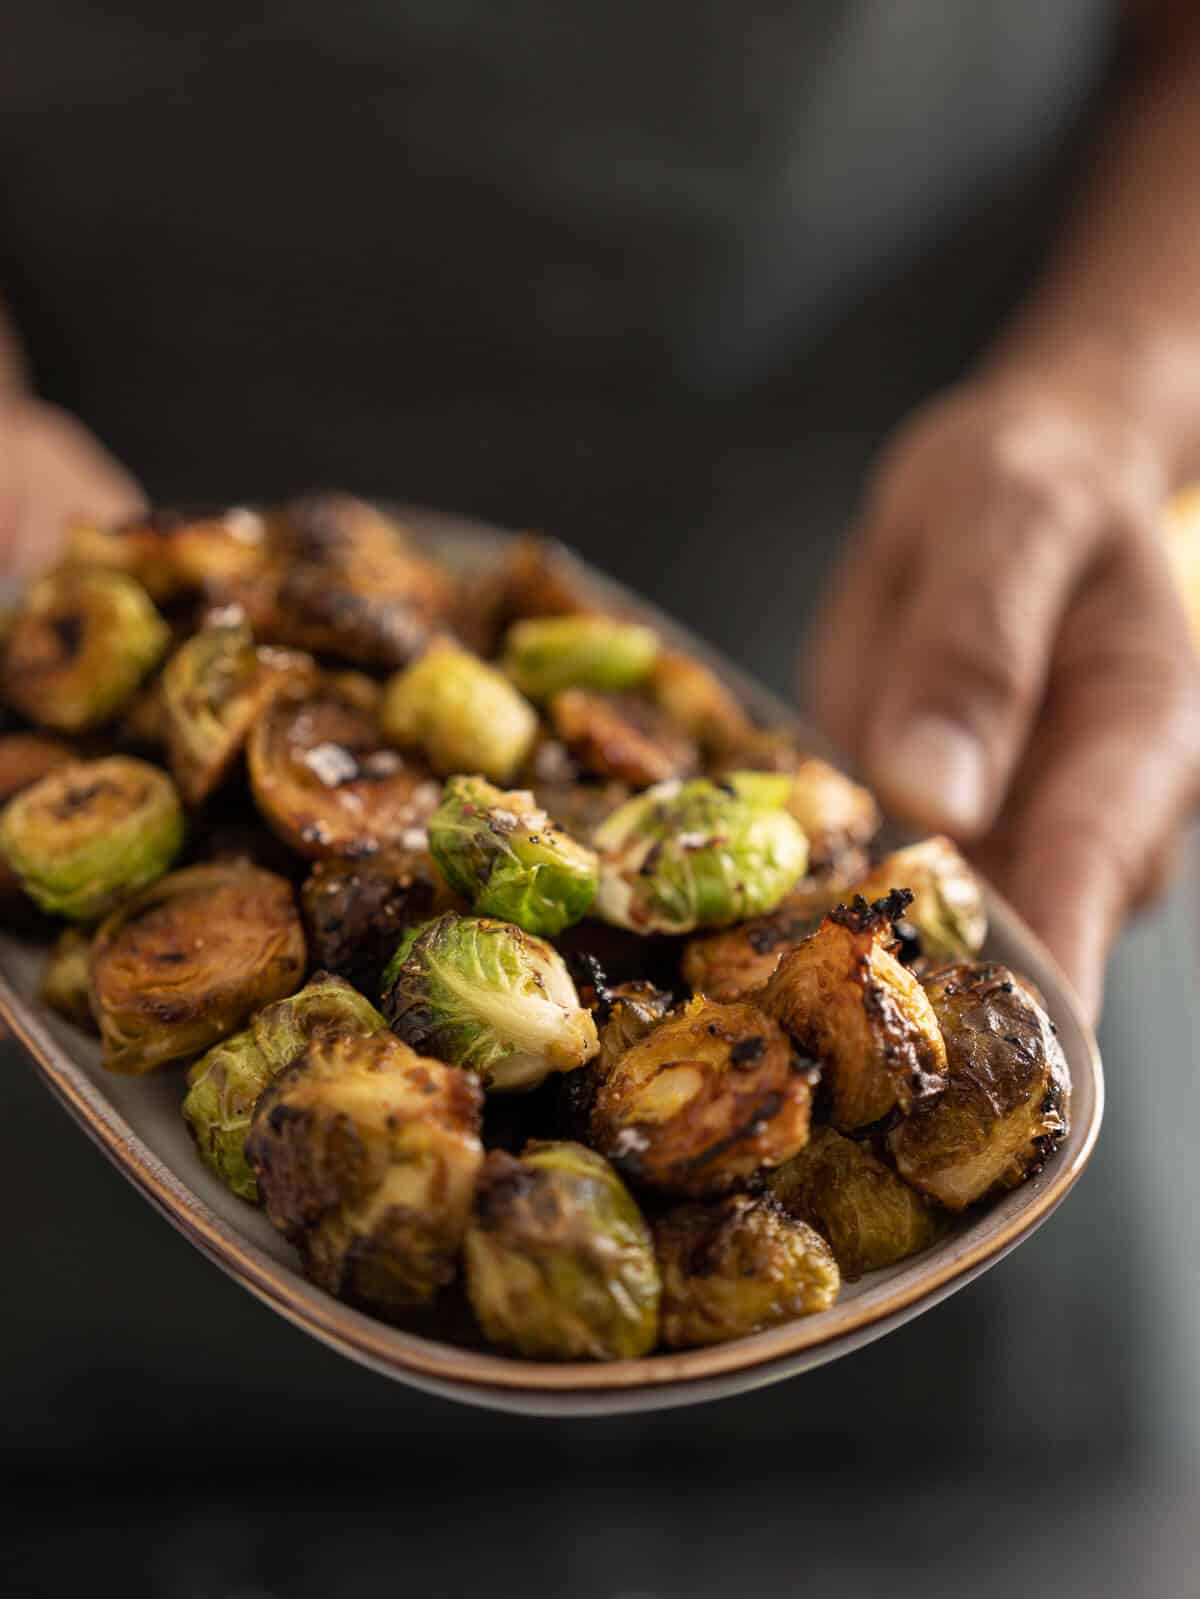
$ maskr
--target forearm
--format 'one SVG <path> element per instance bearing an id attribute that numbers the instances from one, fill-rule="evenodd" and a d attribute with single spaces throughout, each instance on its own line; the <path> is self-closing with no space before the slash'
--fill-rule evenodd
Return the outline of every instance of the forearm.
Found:
<path id="1" fill-rule="evenodd" d="M 1000 341 L 987 367 L 990 371 L 1029 372 L 1069 385 L 1086 386 L 1092 401 L 1107 390 L 1115 408 L 1151 442 L 1168 487 L 1200 469 L 1200 25 L 1157 61 L 1147 65 L 1117 108 L 1073 224 L 1038 290 Z"/>

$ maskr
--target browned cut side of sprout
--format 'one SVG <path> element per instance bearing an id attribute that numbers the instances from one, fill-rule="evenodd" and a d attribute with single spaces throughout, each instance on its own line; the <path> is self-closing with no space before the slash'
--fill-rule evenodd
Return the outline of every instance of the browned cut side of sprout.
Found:
<path id="1" fill-rule="evenodd" d="M 960 1210 L 990 1194 L 1015 1187 L 1038 1170 L 1068 1131 L 1069 1071 L 1053 1025 L 1032 990 L 1003 965 L 964 962 L 942 968 L 927 979 L 926 990 L 945 1039 L 950 1070 L 944 1094 L 934 1103 L 917 1109 L 889 1133 L 888 1146 L 904 1179 L 950 1210 Z"/>
<path id="2" fill-rule="evenodd" d="M 655 1246 L 662 1275 L 661 1340 L 668 1349 L 713 1345 L 749 1335 L 831 1307 L 841 1287 L 837 1264 L 827 1244 L 812 1228 L 788 1215 L 769 1197 L 737 1194 L 711 1205 L 684 1204 L 662 1215 L 654 1225 Z"/>
<path id="3" fill-rule="evenodd" d="M 816 932 L 784 957 L 762 996 L 763 1007 L 783 1025 L 801 1048 L 823 1062 L 831 1092 L 831 1114 L 834 1125 L 845 1132 L 873 1123 L 898 1108 L 905 1111 L 942 1090 L 945 1082 L 946 1052 L 936 1016 L 918 981 L 892 955 L 893 921 L 904 913 L 909 897 L 901 892 L 871 906 L 861 898 L 828 914 Z"/>
<path id="4" fill-rule="evenodd" d="M 98 930 L 91 957 L 92 997 L 105 1048 L 104 1064 L 111 1070 L 138 1076 L 172 1061 L 195 1056 L 238 1029 L 261 1006 L 296 991 L 305 971 L 305 948 L 302 930 L 289 883 L 269 873 L 240 862 L 191 867 L 167 876 L 109 917 Z"/>
<path id="5" fill-rule="evenodd" d="M 245 1151 L 271 1222 L 300 1248 L 309 1277 L 326 1290 L 383 1316 L 400 1315 L 411 1307 L 429 1304 L 455 1275 L 483 1153 L 479 1137 L 482 1091 L 470 1074 L 419 1055 L 388 1033 L 315 1038 L 297 1062 L 280 1074 L 257 1101 Z"/>
<path id="6" fill-rule="evenodd" d="M 695 744 L 649 701 L 636 695 L 608 695 L 581 689 L 566 689 L 553 696 L 547 709 L 554 731 L 581 767 L 596 777 L 642 788 L 673 778 L 687 776 L 698 770 L 699 758 Z"/>
<path id="7" fill-rule="evenodd" d="M 905 912 L 905 921 L 919 934 L 922 955 L 935 964 L 975 956 L 983 946 L 987 929 L 987 916 L 981 886 L 972 868 L 948 838 L 935 836 L 893 852 L 882 860 L 854 889 L 870 901 L 899 887 L 910 891 L 914 899 Z"/>
<path id="8" fill-rule="evenodd" d="M 172 772 L 187 805 L 200 806 L 224 781 L 242 751 L 253 723 L 276 698 L 296 699 L 317 691 L 318 671 L 312 658 L 299 652 L 256 647 L 250 629 L 241 621 L 232 619 L 203 626 L 170 657 L 162 676 L 164 734 Z"/>
<path id="9" fill-rule="evenodd" d="M 245 597 L 247 612 L 257 635 L 269 642 L 310 650 L 371 669 L 392 670 L 410 661 L 451 613 L 455 584 L 446 570 L 419 553 L 403 527 L 371 504 L 346 495 L 329 493 L 291 502 L 274 514 L 271 523 L 274 562 L 267 581 L 259 580 Z"/>
<path id="10" fill-rule="evenodd" d="M 502 609 L 503 620 L 588 613 L 596 609 L 585 593 L 583 584 L 571 566 L 566 553 L 551 541 L 530 535 L 517 540 L 511 548 L 501 575 Z"/>
<path id="11" fill-rule="evenodd" d="M 0 670 L 0 685 L 7 700 L 33 721 L 61 732 L 81 732 L 103 725 L 123 709 L 169 646 L 170 631 L 140 584 L 123 573 L 100 568 L 67 568 L 49 574 L 32 584 L 5 642 Z"/>
<path id="12" fill-rule="evenodd" d="M 423 849 L 425 824 L 438 802 L 441 789 L 420 759 L 384 746 L 371 719 L 337 700 L 325 698 L 298 703 L 278 702 L 261 715 L 250 733 L 247 752 L 254 798 L 265 818 L 284 841 L 308 858 L 367 856 L 391 849 Z"/>
<path id="13" fill-rule="evenodd" d="M 591 1125 L 592 1141 L 633 1183 L 679 1197 L 710 1197 L 741 1187 L 798 1152 L 808 1139 L 814 1073 L 810 1063 L 798 1060 L 780 1026 L 755 1006 L 742 1003 L 720 1005 L 697 997 L 681 1012 L 654 1027 L 609 1068 L 597 1092 Z"/>
<path id="14" fill-rule="evenodd" d="M 946 1233 L 946 1217 L 880 1159 L 867 1144 L 847 1138 L 828 1125 L 815 1129 L 806 1148 L 770 1175 L 768 1188 L 790 1214 L 810 1224 L 829 1242 L 844 1278 L 850 1280 L 893 1264 L 931 1246 Z"/>
<path id="15" fill-rule="evenodd" d="M 16 732 L 0 736 L 0 812 L 9 800 L 53 771 L 70 763 L 75 757 L 70 745 L 57 739 L 38 734 Z M 0 855 L 0 902 L 19 892 L 20 882 L 15 872 Z"/>

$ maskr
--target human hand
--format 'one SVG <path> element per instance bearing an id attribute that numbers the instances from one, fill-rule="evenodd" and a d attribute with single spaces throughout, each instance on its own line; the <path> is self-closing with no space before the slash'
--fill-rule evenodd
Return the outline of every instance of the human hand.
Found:
<path id="1" fill-rule="evenodd" d="M 1107 950 L 1125 912 L 1151 891 L 1165 869 L 1174 835 L 1200 792 L 1200 673 L 1158 531 L 1168 476 L 1151 440 L 1095 395 L 1094 385 L 1008 373 L 983 378 L 950 392 L 902 429 L 886 454 L 814 645 L 810 677 L 817 714 L 898 815 L 971 844 L 974 857 L 1053 950 L 1093 1015 L 1098 1012 Z"/>
<path id="2" fill-rule="evenodd" d="M 71 517 L 90 516 L 113 522 L 138 510 L 144 502 L 135 482 L 81 423 L 64 411 L 26 398 L 7 401 L 0 410 L 0 575 L 21 574 L 49 562 Z"/>

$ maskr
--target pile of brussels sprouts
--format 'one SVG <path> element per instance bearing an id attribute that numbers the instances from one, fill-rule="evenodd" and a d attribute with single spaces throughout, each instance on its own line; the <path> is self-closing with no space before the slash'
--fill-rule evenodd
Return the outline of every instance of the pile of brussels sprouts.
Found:
<path id="1" fill-rule="evenodd" d="M 465 581 L 433 562 L 386 513 L 344 495 L 193 519 L 158 513 L 117 528 L 74 527 L 65 552 L 0 627 L 0 900 L 32 934 L 64 920 L 46 966 L 45 1004 L 100 1037 L 106 1067 L 127 1074 L 179 1069 L 182 1111 L 208 1170 L 290 1239 L 319 1287 L 388 1320 L 541 1360 L 611 1360 L 725 1341 L 828 1308 L 845 1280 L 893 1264 L 938 1241 L 956 1214 L 1027 1178 L 1065 1135 L 1069 1081 L 1053 1027 L 1034 993 L 1011 971 L 977 960 L 986 932 L 980 890 L 955 848 L 936 838 L 881 856 L 872 797 L 780 730 L 757 727 L 707 664 L 665 647 L 653 629 L 593 606 L 570 565 L 549 546 L 521 540 L 498 570 Z"/>

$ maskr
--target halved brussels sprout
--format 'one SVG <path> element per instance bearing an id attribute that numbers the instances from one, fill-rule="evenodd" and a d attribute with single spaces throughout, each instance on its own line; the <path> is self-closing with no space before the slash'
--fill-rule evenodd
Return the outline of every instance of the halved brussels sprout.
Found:
<path id="1" fill-rule="evenodd" d="M 262 570 L 266 555 L 266 527 L 262 516 L 240 506 L 217 516 L 193 516 L 166 508 L 155 508 L 109 528 L 81 519 L 69 527 L 64 558 L 69 566 L 95 566 L 120 572 L 137 579 L 157 602 L 167 601 L 189 591 L 205 589 L 219 590 Z"/>
<path id="2" fill-rule="evenodd" d="M 627 1051 L 665 1018 L 672 1008 L 673 995 L 645 980 L 632 980 L 613 988 L 601 987 L 591 1002 L 593 1013 L 599 1020 L 599 1052 L 588 1065 L 555 1078 L 556 1092 L 552 1109 L 552 1124 L 558 1137 L 588 1141 L 595 1100 L 600 1085 Z"/>
<path id="3" fill-rule="evenodd" d="M 648 683 L 649 694 L 669 719 L 710 756 L 732 750 L 752 736 L 754 728 L 737 698 L 711 669 L 695 658 L 673 651 L 663 650 L 657 655 Z"/>
<path id="4" fill-rule="evenodd" d="M 92 1010 L 90 992 L 90 934 L 78 927 L 69 927 L 64 930 L 55 944 L 44 971 L 40 995 L 42 1001 L 59 1015 L 76 1026 L 93 1034 L 98 1031 Z"/>
<path id="5" fill-rule="evenodd" d="M 855 891 L 871 901 L 898 887 L 911 891 L 913 898 L 903 918 L 919 932 L 922 954 L 935 963 L 972 957 L 981 949 L 987 934 L 987 917 L 981 887 L 970 865 L 948 838 L 936 836 L 891 853 L 874 868 L 867 877 L 855 884 Z"/>
<path id="6" fill-rule="evenodd" d="M 832 1090 L 831 1119 L 837 1128 L 848 1132 L 877 1121 L 899 1106 L 904 1111 L 941 1091 L 945 1084 L 946 1050 L 932 1007 L 916 978 L 893 957 L 894 924 L 910 902 L 907 892 L 898 892 L 870 906 L 860 897 L 828 914 L 816 932 L 786 954 L 762 995 L 762 1006 L 782 1023 L 801 1048 L 823 1061 Z"/>
<path id="7" fill-rule="evenodd" d="M 696 997 L 678 1014 L 655 1026 L 608 1068 L 597 1092 L 591 1123 L 592 1141 L 633 1183 L 679 1197 L 708 1197 L 747 1185 L 759 1174 L 793 1157 L 807 1143 L 813 1086 L 818 1075 L 810 1062 L 799 1061 L 779 1024 L 746 1002 L 721 1005 Z"/>
<path id="8" fill-rule="evenodd" d="M 716 1344 L 752 1334 L 832 1307 L 839 1293 L 840 1279 L 837 1264 L 825 1240 L 803 1222 L 790 1217 L 768 1196 L 733 1195 L 715 1204 L 686 1204 L 669 1211 L 654 1224 L 654 1239 L 662 1276 L 661 1339 L 668 1348 L 686 1348 Z"/>
<path id="9" fill-rule="evenodd" d="M 842 893 L 836 888 L 828 888 L 818 880 L 807 878 L 774 911 L 715 932 L 695 935 L 685 943 L 680 971 L 691 990 L 722 1002 L 755 995 L 770 980 L 784 954 L 815 931 L 824 913 L 837 903 Z"/>
<path id="10" fill-rule="evenodd" d="M 547 700 L 560 691 L 573 687 L 612 692 L 634 688 L 648 677 L 658 653 L 659 641 L 652 628 L 600 614 L 579 614 L 571 616 L 532 618 L 513 623 L 506 635 L 502 658 L 504 669 L 523 693 L 532 700 Z"/>
<path id="11" fill-rule="evenodd" d="M 271 559 L 265 574 L 255 575 L 245 587 L 229 586 L 223 597 L 243 604 L 256 635 L 269 642 L 310 650 L 371 669 L 392 670 L 408 662 L 449 614 L 455 589 L 448 571 L 417 552 L 401 526 L 369 503 L 341 494 L 326 494 L 288 503 L 270 518 Z"/>
<path id="12" fill-rule="evenodd" d="M 582 689 L 567 689 L 553 696 L 547 711 L 554 730 L 579 765 L 594 776 L 640 788 L 695 773 L 699 763 L 697 746 L 649 701 L 634 695 L 606 695 Z"/>
<path id="13" fill-rule="evenodd" d="M 602 859 L 597 909 L 605 919 L 640 932 L 685 933 L 705 926 L 724 926 L 774 909 L 805 873 L 808 847 L 801 828 L 787 812 L 738 789 L 738 778 L 721 784 L 698 779 L 661 784 L 626 803 L 597 830 L 594 841 Z"/>
<path id="14" fill-rule="evenodd" d="M 333 857 L 358 858 L 391 849 L 412 849 L 425 844 L 425 824 L 438 802 L 440 789 L 423 763 L 385 746 L 370 718 L 335 699 L 323 698 L 297 703 L 280 699 L 259 716 L 250 733 L 246 753 L 255 803 L 276 833 L 299 854 L 310 858 Z"/>
<path id="15" fill-rule="evenodd" d="M 648 1354 L 657 1340 L 660 1284 L 650 1231 L 622 1181 L 602 1157 L 577 1142 L 531 1143 L 519 1160 L 496 1150 L 485 1161 L 465 1246 L 467 1292 L 481 1328 L 490 1342 L 529 1358 L 552 1361 L 629 1359 Z"/>
<path id="16" fill-rule="evenodd" d="M 1013 1188 L 1037 1172 L 1068 1131 L 1070 1073 L 1052 1022 L 1030 988 L 1003 965 L 963 962 L 940 969 L 928 978 L 924 987 L 944 1037 L 950 1067 L 945 1090 L 937 1102 L 917 1108 L 889 1134 L 888 1145 L 902 1178 L 947 1208 L 956 1212 L 995 1192 Z"/>
<path id="17" fill-rule="evenodd" d="M 501 785 L 511 780 L 530 752 L 537 733 L 537 718 L 531 706 L 502 674 L 450 640 L 436 640 L 409 668 L 393 677 L 385 691 L 379 722 L 385 736 L 400 747 L 421 747 L 436 771 L 445 776 L 474 771 Z"/>
<path id="18" fill-rule="evenodd" d="M 74 751 L 65 743 L 43 735 L 19 732 L 0 735 L 0 811 L 17 794 L 33 785 L 54 770 L 75 760 Z M 0 902 L 19 891 L 20 883 L 16 874 L 9 866 L 0 847 Z"/>
<path id="19" fill-rule="evenodd" d="M 263 1005 L 294 992 L 304 972 L 305 942 L 289 883 L 278 877 L 240 861 L 190 867 L 167 876 L 112 914 L 99 928 L 93 947 L 91 967 L 93 1002 L 105 1048 L 104 1065 L 117 1073 L 140 1075 L 175 1060 L 195 1056 L 239 1029 Z"/>
<path id="20" fill-rule="evenodd" d="M 434 1060 L 423 1059 L 387 1032 L 366 1037 L 334 1034 L 317 1036 L 296 1062 L 276 1077 L 258 1101 L 244 1150 L 272 1224 L 300 1248 L 309 1277 L 328 1292 L 384 1316 L 402 1315 L 408 1308 L 430 1304 L 454 1276 L 483 1156 L 479 1133 L 482 1093 L 470 1075 Z"/>
<path id="21" fill-rule="evenodd" d="M 551 938 L 584 916 L 595 898 L 598 876 L 597 856 L 556 827 L 527 791 L 504 791 L 477 777 L 452 777 L 445 786 L 442 803 L 429 822 L 429 845 L 434 858 L 449 883 L 469 900 L 477 913 L 512 922 L 529 932 Z"/>
<path id="22" fill-rule="evenodd" d="M 298 653 L 256 648 L 249 628 L 240 617 L 213 621 L 184 642 L 168 661 L 162 675 L 164 730 L 172 772 L 187 805 L 198 806 L 222 783 L 240 753 L 256 718 L 278 696 L 298 697 L 316 690 L 319 675 L 312 659 Z"/>
<path id="23" fill-rule="evenodd" d="M 0 816 L 0 854 L 31 898 L 44 910 L 79 921 L 95 920 L 166 872 L 178 852 L 185 834 L 179 798 L 168 776 L 155 767 L 132 757 L 111 756 L 104 759 L 63 765 L 10 801 Z"/>
<path id="24" fill-rule="evenodd" d="M 301 897 L 311 959 L 315 967 L 339 974 L 361 992 L 378 995 L 383 974 L 405 932 L 449 908 L 466 908 L 441 879 L 428 855 L 420 851 L 390 852 L 362 861 L 318 860 L 303 887 Z"/>
<path id="25" fill-rule="evenodd" d="M 559 543 L 534 535 L 525 535 L 510 545 L 500 577 L 504 615 L 513 618 L 564 616 L 590 612 L 595 609 L 584 590 L 584 584 L 570 554 Z"/>
<path id="26" fill-rule="evenodd" d="M 802 826 L 809 841 L 811 863 L 815 870 L 823 869 L 868 843 L 879 829 L 881 817 L 875 800 L 867 789 L 855 783 L 824 760 L 807 758 L 800 762 L 791 778 L 786 807 Z"/>
<path id="27" fill-rule="evenodd" d="M 245 1142 L 257 1100 L 271 1080 L 296 1060 L 316 1037 L 335 1034 L 366 1036 L 384 1029 L 386 1022 L 370 1003 L 340 978 L 321 973 L 295 995 L 266 1006 L 255 1015 L 247 1030 L 215 1046 L 189 1069 L 183 1111 L 203 1160 L 236 1194 L 252 1202 L 257 1199 L 257 1185 L 245 1157 Z"/>
<path id="28" fill-rule="evenodd" d="M 59 570 L 32 584 L 3 649 L 2 688 L 10 703 L 37 723 L 62 731 L 76 732 L 99 726 L 117 713 L 132 697 L 144 677 L 157 664 L 169 645 L 170 631 L 140 584 L 122 573 L 94 568 Z"/>
<path id="29" fill-rule="evenodd" d="M 768 1189 L 789 1214 L 810 1224 L 829 1242 L 844 1280 L 854 1280 L 868 1272 L 896 1263 L 931 1246 L 946 1232 L 946 1219 L 864 1144 L 847 1138 L 828 1125 L 815 1129 L 806 1149 L 769 1175 Z"/>
<path id="30" fill-rule="evenodd" d="M 588 1061 L 599 1048 L 594 1018 L 580 1004 L 576 989 L 559 954 L 549 944 L 504 921 L 457 915 L 451 911 L 409 934 L 399 947 L 384 976 L 383 1009 L 394 1031 L 414 1048 L 475 1071 L 492 1091 L 517 1091 L 533 1088 L 552 1072 L 573 1070 Z"/>

